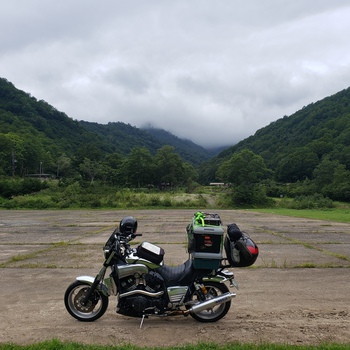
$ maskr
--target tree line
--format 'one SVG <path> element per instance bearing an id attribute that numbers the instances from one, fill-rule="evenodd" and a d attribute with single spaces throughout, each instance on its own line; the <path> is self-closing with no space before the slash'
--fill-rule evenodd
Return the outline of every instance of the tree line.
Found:
<path id="1" fill-rule="evenodd" d="M 333 160 L 328 156 L 324 157 L 314 168 L 310 175 L 310 177 L 306 176 L 301 180 L 289 182 L 281 182 L 276 180 L 276 172 L 266 166 L 263 157 L 247 149 L 235 153 L 222 163 L 217 169 L 215 176 L 222 181 L 231 183 L 233 188 L 231 200 L 236 205 L 264 205 L 269 204 L 269 198 L 274 197 L 282 198 L 287 197 L 296 198 L 311 197 L 316 195 L 322 198 L 328 198 L 332 200 L 350 202 L 350 171 L 346 169 L 346 166 L 337 160 Z M 297 157 L 295 162 L 300 163 L 308 163 L 308 158 Z M 299 167 L 294 174 L 303 173 L 303 167 Z M 291 159 L 291 166 L 294 159 Z"/>
<path id="2" fill-rule="evenodd" d="M 45 102 L 36 99 L 16 89 L 6 81 L 0 78 L 0 195 L 9 198 L 14 195 L 39 190 L 43 185 L 27 180 L 15 186 L 10 180 L 49 176 L 59 180 L 61 186 L 69 185 L 77 181 L 91 187 L 97 182 L 105 186 L 116 186 L 120 188 L 186 188 L 190 190 L 197 186 L 219 181 L 231 184 L 229 192 L 231 202 L 236 205 L 263 205 L 269 202 L 269 197 L 294 197 L 317 195 L 340 201 L 350 201 L 350 88 L 302 109 L 291 116 L 282 118 L 259 130 L 254 135 L 223 151 L 208 162 L 200 161 L 203 156 L 197 151 L 185 160 L 173 146 L 163 146 L 136 128 L 122 124 L 100 125 L 96 123 L 82 123 L 74 121 Z M 198 162 L 188 162 L 193 156 Z M 190 144 L 183 154 L 192 148 Z"/>
<path id="3" fill-rule="evenodd" d="M 127 187 L 140 189 L 145 187 L 152 188 L 173 188 L 190 186 L 193 182 L 197 181 L 198 173 L 192 165 L 183 161 L 179 155 L 174 151 L 174 147 L 170 146 L 164 146 L 158 150 L 154 156 L 150 152 L 146 147 L 134 147 L 127 157 L 117 153 L 103 155 L 96 150 L 95 154 L 91 148 L 88 152 L 78 154 L 74 157 L 70 157 L 66 154 L 62 154 L 54 160 L 51 156 L 36 159 L 36 164 L 30 168 L 35 172 L 24 174 L 26 177 L 44 178 L 50 174 L 50 178 L 59 180 L 62 184 L 74 181 L 85 181 L 91 186 L 97 181 L 107 186 Z M 2 158 L 2 164 L 8 163 L 6 167 L 2 167 L 3 178 L 14 177 L 23 177 L 21 173 L 25 165 L 26 160 L 24 155 L 18 153 L 18 146 L 12 155 L 9 147 L 5 158 L 6 162 Z M 15 164 L 12 157 L 16 158 Z"/>

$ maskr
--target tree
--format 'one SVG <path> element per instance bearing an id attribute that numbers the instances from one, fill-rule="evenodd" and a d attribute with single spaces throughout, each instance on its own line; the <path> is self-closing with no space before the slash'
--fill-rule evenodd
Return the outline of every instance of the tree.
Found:
<path id="1" fill-rule="evenodd" d="M 70 158 L 65 155 L 67 154 L 63 153 L 57 160 L 57 168 L 56 173 L 57 179 L 61 174 L 65 174 L 70 168 L 72 163 Z"/>
<path id="2" fill-rule="evenodd" d="M 311 148 L 305 147 L 301 147 L 294 150 L 283 158 L 280 163 L 276 171 L 276 176 L 278 181 L 285 182 L 291 182 L 302 181 L 307 178 L 312 178 L 312 174 L 314 170 L 319 163 L 319 159 L 317 155 Z"/>
<path id="3" fill-rule="evenodd" d="M 6 174 L 14 176 L 18 173 L 18 167 L 24 163 L 25 159 L 25 146 L 23 138 L 12 132 L 5 134 L 0 134 L 0 158 L 3 170 Z"/>
<path id="4" fill-rule="evenodd" d="M 334 169 L 339 165 L 339 161 L 331 161 L 329 156 L 326 156 L 321 162 L 315 169 L 313 172 L 313 178 L 318 190 L 321 192 L 323 187 L 328 185 L 332 183 L 333 181 L 334 173 Z"/>
<path id="5" fill-rule="evenodd" d="M 334 200 L 345 201 L 350 201 L 350 171 L 346 170 L 346 166 L 342 164 L 338 164 L 338 166 L 334 170 L 333 182 L 323 188 L 323 194 L 324 194 Z"/>
<path id="6" fill-rule="evenodd" d="M 197 181 L 199 176 L 197 170 L 190 164 L 185 162 L 182 164 L 183 174 L 183 182 L 187 184 L 187 186 L 191 185 L 192 183 Z"/>
<path id="7" fill-rule="evenodd" d="M 167 145 L 158 150 L 155 157 L 156 169 L 156 178 L 158 181 L 158 185 L 165 183 L 172 187 L 179 185 L 183 180 L 183 176 L 184 172 L 182 167 L 183 163 L 180 156 L 174 152 L 175 148 L 171 146 Z"/>
<path id="8" fill-rule="evenodd" d="M 152 155 L 146 147 L 134 147 L 125 162 L 124 168 L 125 174 L 127 178 L 129 183 L 138 188 L 142 186 L 146 185 L 150 182 L 152 178 L 152 174 L 153 162 Z"/>
<path id="9" fill-rule="evenodd" d="M 1 166 L 0 171 L 0 175 L 5 175 L 9 176 L 10 174 L 14 175 L 16 165 L 15 162 L 15 151 L 8 137 L 4 134 L 0 133 L 0 162 Z"/>
<path id="10" fill-rule="evenodd" d="M 126 166 L 126 160 L 121 154 L 114 152 L 116 153 L 109 154 L 105 157 L 102 177 L 105 182 L 106 180 L 109 184 L 114 185 L 124 186 L 126 181 L 126 176 L 125 172 Z"/>
<path id="11" fill-rule="evenodd" d="M 255 154 L 249 150 L 245 149 L 240 152 L 233 154 L 231 158 L 222 164 L 217 171 L 217 177 L 223 181 L 231 183 L 233 185 L 232 200 L 235 205 L 246 205 L 250 206 L 266 204 L 268 201 L 266 194 L 266 190 L 264 185 L 260 184 L 263 180 L 272 177 L 272 172 L 266 166 L 261 156 Z"/>
<path id="12" fill-rule="evenodd" d="M 272 172 L 266 166 L 262 157 L 258 155 L 247 149 L 241 151 L 232 155 L 230 159 L 223 163 L 218 169 L 216 175 L 220 180 L 236 185 L 248 185 L 256 184 L 272 176 Z"/>
<path id="13" fill-rule="evenodd" d="M 87 158 L 86 157 L 81 165 L 80 163 L 80 170 L 90 178 L 90 185 L 92 185 L 96 176 L 98 173 L 100 169 L 100 163 L 95 161 L 93 161 Z"/>

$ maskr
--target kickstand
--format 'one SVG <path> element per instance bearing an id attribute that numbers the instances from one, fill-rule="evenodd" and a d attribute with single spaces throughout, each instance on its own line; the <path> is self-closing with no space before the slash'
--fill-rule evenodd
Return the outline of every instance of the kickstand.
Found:
<path id="1" fill-rule="evenodd" d="M 145 315 L 143 315 L 141 321 L 140 325 L 140 329 L 141 329 L 145 318 Z"/>

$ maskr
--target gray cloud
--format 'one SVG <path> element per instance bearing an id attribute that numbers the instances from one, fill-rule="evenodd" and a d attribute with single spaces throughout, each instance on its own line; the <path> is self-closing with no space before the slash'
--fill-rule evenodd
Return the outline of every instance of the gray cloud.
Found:
<path id="1" fill-rule="evenodd" d="M 103 0 L 98 2 L 90 0 L 60 1 L 14 0 L 0 4 L 0 75 L 37 98 L 43 99 L 74 119 L 104 123 L 122 121 L 139 127 L 148 123 L 160 127 L 205 146 L 229 145 L 253 134 L 258 129 L 281 117 L 293 113 L 304 106 L 348 87 L 350 79 L 350 55 L 348 34 L 350 30 L 350 3 L 346 0 L 296 0 L 292 1 L 282 0 L 222 0 L 178 0 L 131 0 L 127 2 L 119 0 Z"/>

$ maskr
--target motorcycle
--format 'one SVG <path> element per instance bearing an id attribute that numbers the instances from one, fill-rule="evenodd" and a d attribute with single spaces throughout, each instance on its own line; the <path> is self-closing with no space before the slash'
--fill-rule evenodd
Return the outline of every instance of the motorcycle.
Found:
<path id="1" fill-rule="evenodd" d="M 201 322 L 215 322 L 223 318 L 230 309 L 232 299 L 236 296 L 235 292 L 230 292 L 228 286 L 238 288 L 233 273 L 226 269 L 231 265 L 225 265 L 220 260 L 220 266 L 214 268 L 210 266 L 195 268 L 193 257 L 189 257 L 187 261 L 178 266 L 169 266 L 164 264 L 164 250 L 156 245 L 146 242 L 141 243 L 137 248 L 132 248 L 129 242 L 142 235 L 137 233 L 137 220 L 129 216 L 121 220 L 119 228 L 114 231 L 107 241 L 104 247 L 104 253 L 105 259 L 102 267 L 95 278 L 88 276 L 79 276 L 67 289 L 64 296 L 65 307 L 71 316 L 80 321 L 87 322 L 94 321 L 100 318 L 107 310 L 110 296 L 117 296 L 117 313 L 122 315 L 141 318 L 141 328 L 145 318 L 152 316 L 173 316 L 177 315 L 190 316 Z M 110 269 L 110 275 L 106 277 L 107 269 Z"/>

